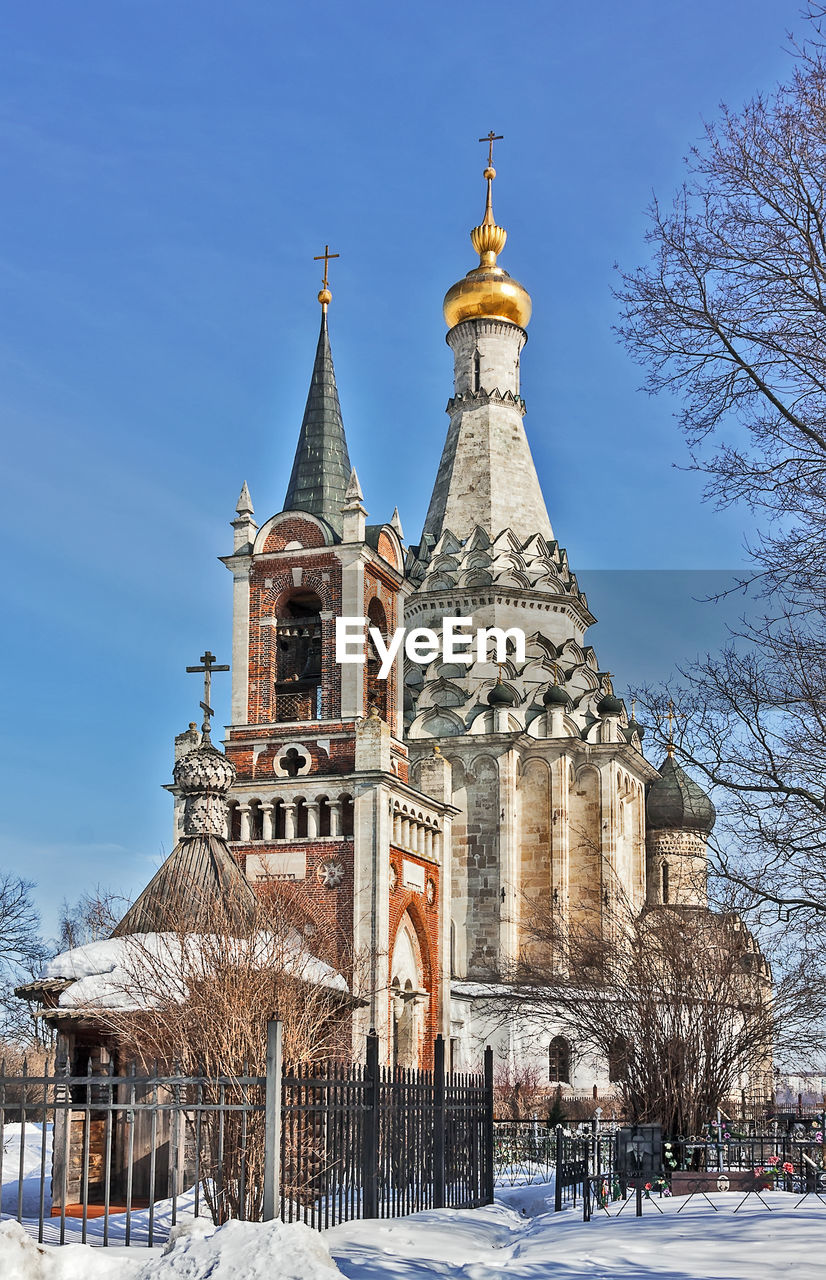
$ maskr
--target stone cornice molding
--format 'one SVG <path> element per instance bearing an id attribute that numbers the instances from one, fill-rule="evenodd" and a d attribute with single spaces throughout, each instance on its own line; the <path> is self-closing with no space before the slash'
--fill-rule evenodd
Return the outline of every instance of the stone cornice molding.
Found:
<path id="1" fill-rule="evenodd" d="M 448 400 L 445 412 L 452 416 L 456 411 L 474 409 L 490 404 L 495 404 L 513 407 L 524 417 L 526 412 L 526 402 L 519 396 L 515 396 L 512 392 L 508 391 L 501 393 L 498 388 L 488 390 L 481 388 L 476 391 L 471 391 L 455 395 Z"/>
<path id="2" fill-rule="evenodd" d="M 444 337 L 446 342 L 452 349 L 454 344 L 462 341 L 465 335 L 470 331 L 473 335 L 488 334 L 518 334 L 521 338 L 520 348 L 528 341 L 527 331 L 514 323 L 506 320 L 487 317 L 471 317 L 450 328 Z"/>

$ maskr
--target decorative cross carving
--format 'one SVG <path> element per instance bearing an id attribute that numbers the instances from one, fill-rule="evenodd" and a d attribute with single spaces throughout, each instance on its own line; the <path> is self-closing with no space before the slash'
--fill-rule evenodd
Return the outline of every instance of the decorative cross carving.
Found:
<path id="1" fill-rule="evenodd" d="M 331 254 L 329 251 L 329 245 L 325 245 L 325 249 L 324 254 L 320 255 L 314 256 L 314 261 L 324 261 L 323 289 L 328 289 L 328 264 L 329 260 L 341 257 L 338 253 Z"/>
<path id="2" fill-rule="evenodd" d="M 202 733 L 207 745 L 210 745 L 210 717 L 215 714 L 210 704 L 211 694 L 211 676 L 213 672 L 228 672 L 230 669 L 229 665 L 218 665 L 214 654 L 207 650 L 200 658 L 201 665 L 186 667 L 187 673 L 204 673 L 204 699 L 199 703 L 204 712 L 204 721 L 202 727 Z"/>
<path id="3" fill-rule="evenodd" d="M 487 141 L 489 144 L 488 167 L 492 167 L 492 157 L 493 143 L 499 140 L 503 140 L 503 135 L 496 135 L 492 129 L 487 136 L 477 139 L 481 142 Z"/>
<path id="4" fill-rule="evenodd" d="M 290 747 L 279 762 L 286 772 L 291 777 L 297 777 L 300 771 L 307 762 L 306 757 L 302 755 L 296 748 Z"/>

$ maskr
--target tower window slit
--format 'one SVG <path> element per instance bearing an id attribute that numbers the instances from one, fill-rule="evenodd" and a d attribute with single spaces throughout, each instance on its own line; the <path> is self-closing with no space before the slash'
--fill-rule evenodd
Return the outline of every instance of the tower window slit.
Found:
<path id="1" fill-rule="evenodd" d="M 668 905 L 670 888 L 669 881 L 669 866 L 668 862 L 663 862 L 661 871 L 662 877 L 662 902 Z"/>
<path id="2" fill-rule="evenodd" d="M 481 371 L 481 357 L 479 351 L 476 349 L 473 359 L 473 391 L 477 393 L 480 389 Z"/>

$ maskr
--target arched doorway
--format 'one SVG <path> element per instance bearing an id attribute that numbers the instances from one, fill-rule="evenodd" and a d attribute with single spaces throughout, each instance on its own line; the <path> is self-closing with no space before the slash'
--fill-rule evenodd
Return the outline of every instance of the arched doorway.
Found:
<path id="1" fill-rule="evenodd" d="M 396 935 L 391 964 L 392 1026 L 392 1065 L 406 1068 L 419 1066 L 420 1042 L 425 1025 L 426 1010 L 429 997 L 424 985 L 424 971 L 419 940 L 413 921 L 408 910 L 401 919 Z"/>

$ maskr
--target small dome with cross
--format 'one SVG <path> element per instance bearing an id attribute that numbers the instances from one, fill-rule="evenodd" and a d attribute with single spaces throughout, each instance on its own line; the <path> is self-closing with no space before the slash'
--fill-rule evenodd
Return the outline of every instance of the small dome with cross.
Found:
<path id="1" fill-rule="evenodd" d="M 185 796 L 206 795 L 226 796 L 236 777 L 236 771 L 233 765 L 222 752 L 210 745 L 202 745 L 184 756 L 175 763 L 173 774 L 174 782 Z"/>

